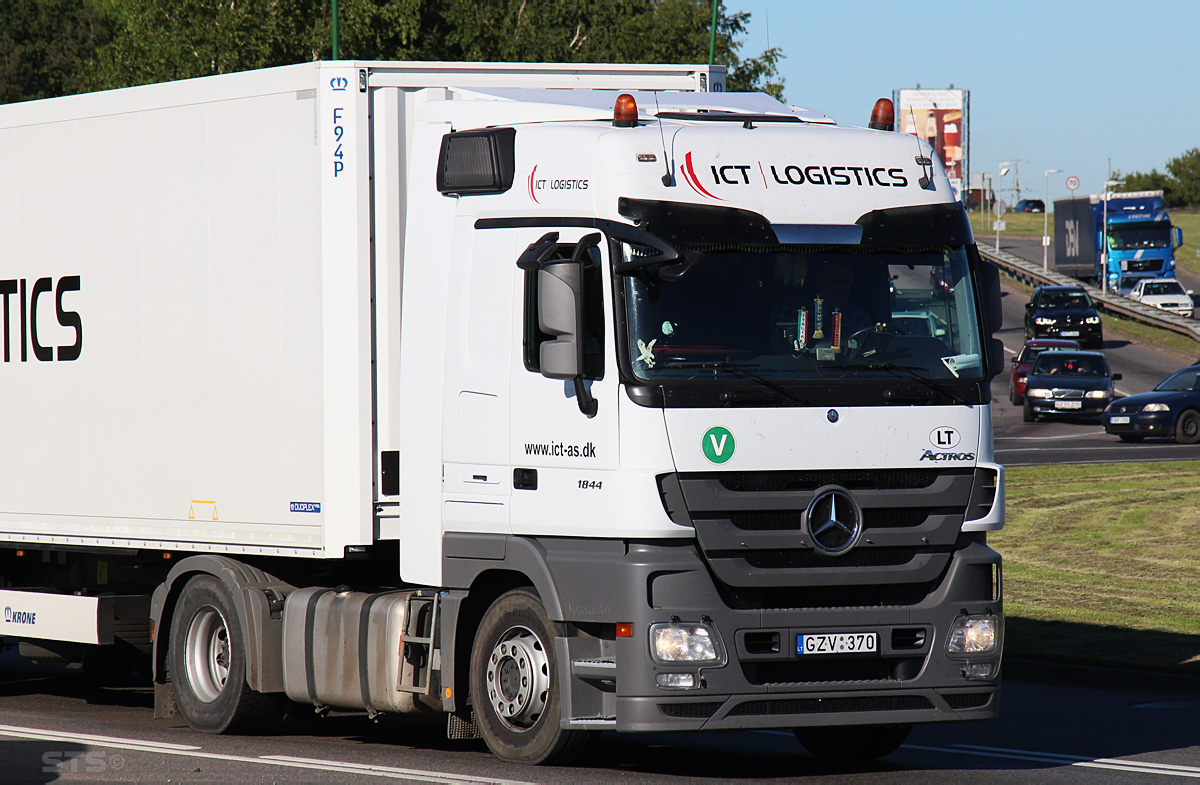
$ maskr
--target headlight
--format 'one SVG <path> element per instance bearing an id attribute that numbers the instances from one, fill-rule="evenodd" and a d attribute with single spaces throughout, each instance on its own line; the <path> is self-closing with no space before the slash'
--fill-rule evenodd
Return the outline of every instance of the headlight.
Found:
<path id="1" fill-rule="evenodd" d="M 999 648 L 999 617 L 988 615 L 957 617 L 951 628 L 946 650 L 952 654 L 991 654 Z"/>
<path id="2" fill-rule="evenodd" d="M 655 659 L 662 663 L 694 663 L 723 664 L 724 658 L 723 651 L 714 631 L 706 625 L 690 623 L 673 623 L 671 624 L 656 624 L 651 627 L 651 651 Z"/>
<path id="3" fill-rule="evenodd" d="M 1085 318 L 1085 323 L 1093 325 L 1100 324 L 1101 320 L 1099 316 L 1089 316 Z"/>
<path id="4" fill-rule="evenodd" d="M 1162 403 L 1149 403 L 1142 407 L 1142 412 L 1166 412 L 1170 411 L 1169 405 Z"/>
<path id="5" fill-rule="evenodd" d="M 1040 326 L 1047 326 L 1055 324 L 1056 320 L 1050 317 L 1035 317 L 1035 323 Z"/>
<path id="6" fill-rule="evenodd" d="M 1026 391 L 1026 396 L 1033 398 L 1052 398 L 1052 392 L 1050 389 L 1042 388 L 1033 388 Z"/>
<path id="7" fill-rule="evenodd" d="M 1103 399 L 1109 397 L 1109 390 L 1100 389 L 1098 390 L 1090 390 L 1085 393 L 1085 397 L 1091 399 Z"/>

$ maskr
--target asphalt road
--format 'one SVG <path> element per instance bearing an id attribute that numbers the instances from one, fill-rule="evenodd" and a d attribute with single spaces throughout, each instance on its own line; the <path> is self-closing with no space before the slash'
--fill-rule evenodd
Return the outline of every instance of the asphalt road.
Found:
<path id="1" fill-rule="evenodd" d="M 570 767 L 521 767 L 500 763 L 477 742 L 446 741 L 444 721 L 390 717 L 375 725 L 363 715 L 341 715 L 294 727 L 267 738 L 197 735 L 179 723 L 152 719 L 150 689 L 111 682 L 104 686 L 87 676 L 15 664 L 13 655 L 0 656 L 0 750 L 4 782 L 99 781 L 210 782 L 361 782 L 364 778 L 445 783 L 486 782 L 584 783 L 772 780 L 786 782 L 820 778 L 841 782 L 922 783 L 932 781 L 1079 782 L 1141 782 L 1149 776 L 1200 778 L 1200 750 L 1194 723 L 1200 706 L 1200 686 L 1195 679 L 1143 679 L 1131 686 L 1122 672 L 1058 670 L 1018 663 L 1007 666 L 1000 719 L 984 723 L 917 727 L 900 750 L 878 762 L 837 770 L 810 757 L 787 731 L 699 734 L 601 735 L 584 759 Z"/>
<path id="2" fill-rule="evenodd" d="M 1021 408 L 1008 403 L 1009 378 L 1007 373 L 993 381 L 993 414 L 995 447 L 998 462 L 1007 466 L 1040 464 L 1183 460 L 1200 459 L 1200 445 L 1178 445 L 1166 440 L 1149 440 L 1136 444 L 1126 444 L 1104 433 L 1102 427 L 1094 421 L 1068 418 L 1034 423 L 1023 423 Z M 1106 327 L 1104 351 L 1113 371 L 1124 377 L 1115 386 L 1120 395 L 1129 395 L 1150 390 L 1169 375 L 1195 359 L 1179 357 L 1155 347 L 1136 343 Z M 1005 281 L 1003 302 L 1004 325 L 1000 334 L 1010 360 L 1024 343 L 1024 305 L 1029 299 L 1025 291 Z M 1041 261 L 1040 238 L 1002 238 L 1001 248 L 1024 258 Z"/>

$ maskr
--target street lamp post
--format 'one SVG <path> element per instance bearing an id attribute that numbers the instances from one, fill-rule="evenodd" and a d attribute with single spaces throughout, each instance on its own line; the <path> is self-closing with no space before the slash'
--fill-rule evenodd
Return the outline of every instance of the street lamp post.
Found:
<path id="1" fill-rule="evenodd" d="M 994 219 L 996 222 L 996 233 L 995 246 L 997 251 L 1000 251 L 999 236 L 1000 232 L 999 223 L 1006 211 L 1003 201 L 1000 199 L 1000 203 L 994 211 Z M 1003 177 L 1009 172 L 1009 169 L 1013 162 L 1001 162 L 999 165 L 997 183 L 997 193 L 1002 186 Z"/>
<path id="2" fill-rule="evenodd" d="M 1048 226 L 1048 209 L 1050 203 L 1048 197 L 1048 178 L 1050 174 L 1062 172 L 1062 169 L 1050 169 L 1045 171 L 1044 195 L 1043 206 L 1044 217 L 1043 244 L 1043 271 L 1048 270 L 1048 249 L 1049 245 Z"/>

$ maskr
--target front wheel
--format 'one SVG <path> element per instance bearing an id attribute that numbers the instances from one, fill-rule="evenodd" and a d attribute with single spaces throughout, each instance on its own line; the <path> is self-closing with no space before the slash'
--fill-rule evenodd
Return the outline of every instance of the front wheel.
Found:
<path id="1" fill-rule="evenodd" d="M 799 742 L 818 759 L 843 763 L 874 760 L 889 754 L 901 746 L 909 734 L 910 726 L 904 725 L 889 726 L 833 727 L 795 728 L 794 732 Z"/>
<path id="2" fill-rule="evenodd" d="M 282 695 L 258 693 L 250 689 L 246 681 L 246 647 L 230 593 L 223 583 L 211 575 L 199 575 L 190 579 L 183 590 L 171 623 L 169 658 L 173 689 L 179 713 L 193 730 L 210 733 L 269 733 L 282 717 L 284 710 Z"/>
<path id="3" fill-rule="evenodd" d="M 1194 444 L 1200 441 L 1200 412 L 1193 410 L 1188 410 L 1181 414 L 1176 424 L 1175 435 L 1175 441 L 1180 444 Z"/>
<path id="4" fill-rule="evenodd" d="M 1023 421 L 1028 423 L 1037 421 L 1037 416 L 1034 412 L 1030 401 L 1026 399 L 1023 406 Z"/>
<path id="5" fill-rule="evenodd" d="M 537 595 L 528 589 L 517 589 L 500 596 L 485 613 L 477 633 L 471 656 L 471 698 L 480 732 L 489 749 L 500 759 L 510 762 L 533 764 L 561 762 L 578 754 L 593 736 L 594 732 L 563 729 L 560 725 L 562 691 L 553 644 L 553 627 Z"/>

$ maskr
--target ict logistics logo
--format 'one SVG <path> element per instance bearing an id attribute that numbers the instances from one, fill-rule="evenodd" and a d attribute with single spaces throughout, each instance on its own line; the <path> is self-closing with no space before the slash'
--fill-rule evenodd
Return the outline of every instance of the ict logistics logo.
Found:
<path id="1" fill-rule="evenodd" d="M 697 173 L 692 151 L 687 151 L 681 170 L 685 181 L 699 195 L 718 201 L 725 201 L 705 188 L 711 174 L 711 185 L 749 186 L 756 180 L 751 173 L 759 173 L 765 189 L 774 186 L 802 186 L 907 187 L 910 183 L 902 167 L 868 166 L 787 165 L 771 164 L 765 165 L 761 160 L 749 164 L 709 165 L 708 172 Z"/>

